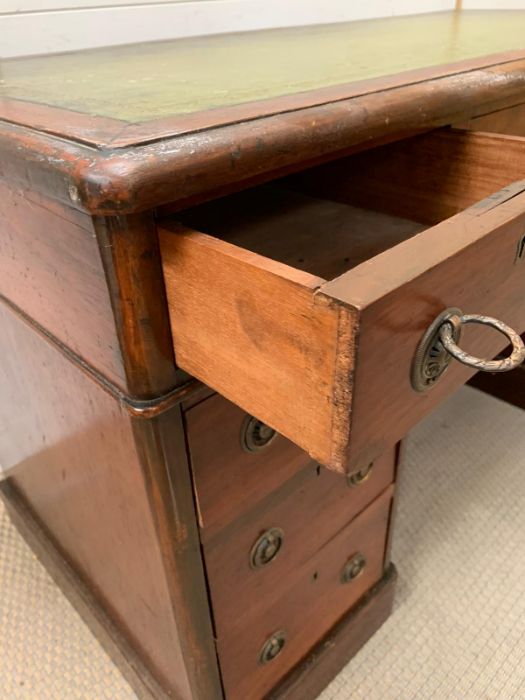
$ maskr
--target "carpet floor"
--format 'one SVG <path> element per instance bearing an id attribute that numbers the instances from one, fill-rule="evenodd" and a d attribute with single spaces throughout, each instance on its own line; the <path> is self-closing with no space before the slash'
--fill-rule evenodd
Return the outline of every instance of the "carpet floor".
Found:
<path id="1" fill-rule="evenodd" d="M 320 696 L 318 700 L 525 700 L 525 413 L 469 388 L 464 388 L 414 430 L 410 437 L 400 484 L 399 503 L 392 557 L 398 568 L 399 578 L 394 613 L 381 629 Z M 0 700 L 136 700 L 133 692 L 10 523 L 0 505 Z"/>

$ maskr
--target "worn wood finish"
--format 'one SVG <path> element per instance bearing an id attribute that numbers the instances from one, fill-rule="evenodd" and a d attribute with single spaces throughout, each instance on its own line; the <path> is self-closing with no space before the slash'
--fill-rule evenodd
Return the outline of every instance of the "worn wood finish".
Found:
<path id="1" fill-rule="evenodd" d="M 520 408 L 525 409 L 525 372 L 522 366 L 510 374 L 500 375 L 481 373 L 476 374 L 469 380 L 469 384 L 474 387 Z M 525 103 L 516 106 L 471 119 L 455 126 L 465 129 L 525 137 Z M 503 167 L 508 162 L 508 158 L 504 158 Z"/>
<path id="2" fill-rule="evenodd" d="M 382 578 L 329 632 L 273 691 L 267 695 L 267 700 L 315 700 L 323 689 L 369 639 L 388 617 L 392 608 L 397 574 L 394 566 L 390 565 Z"/>
<path id="3" fill-rule="evenodd" d="M 167 136 L 155 143 L 97 150 L 16 125 L 0 121 L 0 154 L 4 176 L 24 187 L 30 187 L 95 214 L 110 215 L 142 211 L 164 204 L 178 202 L 180 207 L 200 197 L 204 199 L 228 186 L 237 189 L 355 151 L 523 102 L 525 87 L 525 59 L 519 59 L 480 69 L 465 68 L 463 73 L 395 87 L 345 99 L 206 130 L 200 133 L 171 138 Z"/>
<path id="4" fill-rule="evenodd" d="M 311 458 L 292 442 L 279 435 L 262 451 L 250 454 L 241 448 L 241 433 L 247 413 L 218 394 L 202 401 L 186 413 L 187 437 L 201 526 L 203 530 L 202 537 L 209 538 L 280 487 L 284 482 L 307 466 L 312 464 Z"/>
<path id="5" fill-rule="evenodd" d="M 457 127 L 476 131 L 497 133 L 525 137 L 525 103 L 487 114 L 472 118 L 466 121 L 454 125 Z"/>
<path id="6" fill-rule="evenodd" d="M 181 213 L 176 218 L 189 227 L 221 238 L 240 247 L 326 279 L 331 279 L 423 230 L 425 226 L 411 220 L 384 215 L 373 210 L 341 205 L 336 202 L 274 186 L 267 186 L 217 200 Z"/>
<path id="7" fill-rule="evenodd" d="M 44 566 L 55 582 L 73 605 L 134 690 L 140 700 L 173 700 L 173 695 L 166 692 L 153 676 L 141 657 L 117 624 L 109 617 L 101 606 L 98 598 L 52 541 L 45 527 L 35 516 L 10 479 L 0 482 L 0 494 L 12 522 Z"/>
<path id="8" fill-rule="evenodd" d="M 328 187 L 301 194 L 262 189 L 235 199 L 237 229 L 229 218 L 232 199 L 210 209 L 202 220 L 160 232 L 169 306 L 166 301 L 155 218 L 233 192 L 444 125 L 463 123 L 525 102 L 525 51 L 514 52 L 452 63 L 465 55 L 465 43 L 451 43 L 443 64 L 363 81 L 353 73 L 343 85 L 336 73 L 316 84 L 288 80 L 278 64 L 284 92 L 267 82 L 243 102 L 235 92 L 173 118 L 144 97 L 149 87 L 118 82 L 154 115 L 97 117 L 71 112 L 66 91 L 51 95 L 51 71 L 27 73 L 39 99 L 56 105 L 21 103 L 12 90 L 0 103 L 1 237 L 8 245 L 0 291 L 8 301 L 0 313 L 1 339 L 0 461 L 9 468 L 8 499 L 22 528 L 34 531 L 63 579 L 80 581 L 80 607 L 101 606 L 93 615 L 135 680 L 142 678 L 144 697 L 172 697 L 176 700 L 223 700 L 223 680 L 228 700 L 309 699 L 390 611 L 393 571 L 368 595 L 389 562 L 395 441 L 470 375 L 455 366 L 428 397 L 414 395 L 407 382 L 414 349 L 428 322 L 447 304 L 496 315 L 524 330 L 523 272 L 514 255 L 525 224 L 525 182 L 495 197 L 491 193 L 522 175 L 523 140 L 469 133 L 434 134 L 370 154 L 312 174 Z M 254 459 L 240 452 L 237 435 L 241 410 L 203 388 L 192 397 L 170 391 L 188 380 L 183 370 L 190 371 L 339 471 L 360 469 L 376 461 L 370 480 L 351 492 L 342 476 L 326 472 L 283 437 Z M 275 519 L 285 526 L 285 548 L 267 571 L 247 571 L 246 554 L 256 536 Z M 289 635 L 283 654 L 266 667 L 257 663 L 263 641 L 282 626 Z M 365 550 L 369 567 L 348 589 L 340 583 L 341 567 L 358 548 Z M 501 346 L 479 328 L 466 349 L 493 356 Z M 103 98 L 101 86 L 78 80 L 81 99 Z M 352 196 L 371 197 L 362 204 L 349 197 L 350 161 L 361 174 Z M 133 99 L 118 99 L 110 92 L 110 109 L 133 109 Z M 342 200 L 323 174 L 340 171 L 334 185 L 348 185 Z M 411 58 L 422 34 L 413 33 L 403 45 Z M 191 451 L 198 518 L 186 452 L 186 437 Z M 507 47 L 511 31 L 488 38 Z M 176 370 L 167 311 L 181 369 Z M 360 65 L 347 60 L 341 63 L 345 71 Z M 467 208 L 489 193 L 489 202 Z M 176 402 L 186 396 L 185 416 Z M 398 196 L 388 190 L 395 178 Z M 506 122 L 502 113 L 490 123 Z"/>
<path id="9" fill-rule="evenodd" d="M 334 368 L 338 365 L 339 351 L 337 334 L 339 314 L 327 305 L 315 305 L 313 292 L 324 280 L 202 234 L 175 227 L 173 231 L 160 230 L 163 261 L 177 361 L 180 366 L 294 441 L 323 463 L 330 462 L 325 456 L 330 452 L 333 413 L 330 409 Z M 319 449 L 309 447 L 318 442 L 322 443 Z M 210 352 L 211 337 L 214 350 Z"/>
<path id="10" fill-rule="evenodd" d="M 403 436 L 414 424 L 473 374 L 472 370 L 454 363 L 431 392 L 420 394 L 413 391 L 410 384 L 410 368 L 418 342 L 431 321 L 445 308 L 458 306 L 468 312 L 479 312 L 501 318 L 521 332 L 525 329 L 524 287 L 522 269 L 516 262 L 516 252 L 525 221 L 525 197 L 522 193 L 498 205 L 496 200 L 486 200 L 486 208 L 475 207 L 440 224 L 324 285 L 323 294 L 360 307 L 360 340 L 356 359 L 359 369 L 355 376 L 350 463 L 357 465 L 367 462 Z M 480 328 L 465 334 L 464 346 L 481 357 L 492 357 L 506 345 L 505 339 Z"/>
<path id="11" fill-rule="evenodd" d="M 98 217 L 93 221 L 107 278 L 126 371 L 128 389 L 132 396 L 139 398 L 151 398 L 167 392 L 186 378 L 176 374 L 172 341 L 169 329 L 168 316 L 156 228 L 152 213 L 124 217 Z"/>
<path id="12" fill-rule="evenodd" d="M 481 68 L 523 56 L 523 12 L 464 12 L 446 12 L 355 22 L 182 39 L 53 55 L 5 60 L 3 64 L 3 82 L 0 88 L 0 113 L 1 117 L 101 146 L 129 144 L 261 117 L 268 114 L 283 113 L 316 105 Z M 35 115 L 27 114 L 28 102 L 35 103 Z M 285 51 L 288 61 L 280 60 Z"/>
<path id="13" fill-rule="evenodd" d="M 2 328 L 1 411 L 2 435 L 0 461 L 8 471 L 10 481 L 22 495 L 59 549 L 94 593 L 102 607 L 130 641 L 165 691 L 180 699 L 217 698 L 221 696 L 212 643 L 188 473 L 184 460 L 184 443 L 176 413 L 152 421 L 130 418 L 117 402 L 3 306 L 0 311 Z"/>
<path id="14" fill-rule="evenodd" d="M 166 222 L 160 233 L 173 336 L 180 366 L 214 388 L 300 445 L 315 459 L 338 470 L 361 468 L 395 444 L 414 423 L 470 376 L 466 367 L 454 366 L 431 393 L 417 394 L 410 385 L 410 368 L 417 344 L 430 321 L 449 305 L 501 317 L 520 331 L 525 328 L 521 267 L 514 263 L 525 209 L 524 185 L 516 186 L 371 258 L 330 282 L 210 236 Z M 443 214 L 473 202 L 509 173 L 518 174 L 522 166 L 519 156 L 524 140 L 464 133 L 444 135 L 444 142 L 475 144 L 474 153 L 481 153 L 480 141 L 493 153 L 511 153 L 509 168 L 484 183 L 485 166 L 470 155 L 462 159 L 464 148 L 451 149 L 449 170 L 465 171 L 465 162 L 473 161 L 471 182 L 460 202 L 446 203 L 461 178 L 451 177 L 452 186 L 445 181 Z M 435 209 L 431 177 L 422 178 L 412 201 L 408 186 L 406 209 L 413 213 L 418 201 L 421 219 L 435 218 L 424 209 Z M 474 352 L 491 357 L 505 342 L 479 328 L 472 332 Z M 297 220 L 286 228 L 286 216 L 269 216 L 275 236 L 295 236 Z M 414 148 L 401 173 L 425 168 L 426 151 Z M 397 200 L 378 187 L 374 191 L 380 207 L 397 206 Z M 320 232 L 330 227 L 321 207 L 318 223 Z M 487 286 L 485 264 L 491 260 L 491 281 Z M 308 212 L 311 218 L 318 209 L 309 206 Z M 353 340 L 359 327 L 359 344 Z"/>
<path id="15" fill-rule="evenodd" d="M 185 378 L 176 375 L 155 226 L 152 215 L 99 218 L 93 220 L 90 216 L 33 192 L 13 190 L 0 182 L 0 294 L 18 307 L 104 378 L 134 398 L 149 398 L 167 392 Z"/>
<path id="16" fill-rule="evenodd" d="M 112 309 L 102 264 L 90 217 L 30 191 L 15 190 L 0 181 L 0 294 L 8 298 L 89 364 L 121 388 L 126 384 L 122 357 L 114 325 Z"/>
<path id="17" fill-rule="evenodd" d="M 193 497 L 190 471 L 187 463 L 186 444 L 179 405 L 152 420 L 138 419 L 132 421 L 137 452 L 142 464 L 149 506 L 162 556 L 165 578 L 183 658 L 184 670 L 188 677 L 191 700 L 222 700 L 223 696 L 212 626 L 212 617 L 209 605 L 198 532 L 197 519 Z M 174 661 L 171 670 L 176 678 L 182 672 Z M 171 680 L 171 689 L 176 690 L 175 680 Z"/>
<path id="18" fill-rule="evenodd" d="M 321 549 L 292 570 L 279 584 L 279 590 L 273 590 L 269 596 L 272 605 L 259 606 L 255 600 L 249 607 L 238 607 L 235 615 L 236 623 L 227 634 L 219 631 L 217 642 L 225 691 L 228 700 L 260 700 L 301 660 L 330 629 L 383 575 L 383 564 L 392 490 L 388 489 L 376 501 L 351 523 L 339 532 Z M 288 640 L 280 655 L 268 664 L 259 664 L 259 654 L 266 639 L 277 630 L 283 630 Z M 341 583 L 341 574 L 346 561 L 360 551 L 367 560 L 366 568 L 356 579 L 347 584 Z M 211 601 L 215 604 L 217 580 L 210 579 Z M 304 534 L 308 537 L 309 517 L 303 524 Z"/>
<path id="19" fill-rule="evenodd" d="M 349 487 L 344 477 L 312 464 L 290 479 L 277 490 L 269 494 L 248 512 L 241 512 L 235 520 L 212 537 L 204 528 L 203 536 L 204 552 L 209 582 L 214 603 L 216 631 L 219 636 L 240 633 L 239 627 L 245 624 L 244 617 L 239 618 L 238 610 L 249 610 L 249 616 L 263 616 L 283 582 L 292 579 L 296 570 L 313 557 L 341 530 L 393 482 L 395 459 L 393 449 L 375 462 L 370 478 L 359 486 Z M 271 564 L 256 570 L 250 567 L 250 554 L 252 547 L 263 532 L 274 527 L 281 529 L 284 534 L 282 550 Z"/>
<path id="20" fill-rule="evenodd" d="M 513 182 L 525 178 L 525 139 L 459 130 L 443 130 L 435 131 L 381 147 L 304 172 L 290 179 L 287 184 L 315 196 L 381 211 L 430 225 L 435 224 L 467 208 Z"/>

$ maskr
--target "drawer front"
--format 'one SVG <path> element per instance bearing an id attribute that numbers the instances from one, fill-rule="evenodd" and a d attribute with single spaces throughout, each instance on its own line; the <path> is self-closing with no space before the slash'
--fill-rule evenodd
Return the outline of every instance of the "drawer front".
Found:
<path id="1" fill-rule="evenodd" d="M 249 608 L 254 613 L 258 610 L 263 613 L 279 585 L 307 561 L 394 481 L 395 453 L 391 451 L 375 462 L 365 482 L 350 487 L 343 476 L 311 464 L 285 483 L 281 488 L 211 538 L 203 537 L 207 573 L 214 603 L 215 622 L 218 633 L 230 634 L 235 627 L 238 609 Z"/>
<path id="2" fill-rule="evenodd" d="M 411 385 L 412 364 L 421 338 L 432 321 L 448 307 L 499 318 L 519 332 L 525 331 L 525 260 L 516 257 L 525 226 L 525 182 L 493 195 L 495 190 L 525 175 L 525 140 L 453 131 L 428 135 L 343 161 L 331 175 L 326 169 L 308 174 L 309 186 L 338 201 L 334 205 L 310 197 L 304 207 L 293 197 L 276 212 L 271 191 L 262 191 L 271 214 L 264 220 L 264 207 L 257 212 L 258 221 L 251 222 L 248 204 L 237 226 L 233 206 L 204 216 L 205 230 L 250 246 L 250 250 L 175 223 L 165 223 L 160 234 L 172 330 L 178 362 L 186 370 L 305 449 L 318 462 L 340 471 L 361 469 L 401 439 L 410 428 L 475 373 L 455 361 L 430 391 L 418 392 Z M 315 275 L 315 246 L 332 245 L 342 230 L 353 252 L 343 259 L 361 262 L 329 281 Z M 505 347 L 507 339 L 478 326 L 466 335 L 467 351 L 489 359 Z M 279 255 L 279 239 L 298 238 L 296 262 Z M 358 204 L 389 213 L 355 217 L 354 195 Z M 415 234 L 413 224 L 415 218 L 430 228 Z M 300 269 L 307 257 L 311 263 L 309 269 Z"/>
<path id="3" fill-rule="evenodd" d="M 385 546 L 391 506 L 392 489 L 390 488 L 347 526 L 341 530 L 321 549 L 276 581 L 266 598 L 264 605 L 258 605 L 262 592 L 255 586 L 251 603 L 243 604 L 238 599 L 233 617 L 234 624 L 228 632 L 217 632 L 219 657 L 226 696 L 232 700 L 260 700 L 329 630 L 344 613 L 348 611 L 383 574 Z M 302 524 L 305 539 L 311 534 L 308 514 L 304 512 Z M 271 660 L 273 653 L 269 647 L 279 648 L 285 641 L 282 650 Z M 214 589 L 212 584 L 211 595 L 215 611 Z"/>
<path id="4" fill-rule="evenodd" d="M 262 425 L 237 406 L 219 395 L 214 395 L 188 410 L 186 416 L 188 441 L 202 531 L 203 541 L 212 538 L 216 533 L 276 490 L 286 481 L 309 465 L 315 465 L 307 454 L 293 443 L 277 433 L 261 433 Z"/>

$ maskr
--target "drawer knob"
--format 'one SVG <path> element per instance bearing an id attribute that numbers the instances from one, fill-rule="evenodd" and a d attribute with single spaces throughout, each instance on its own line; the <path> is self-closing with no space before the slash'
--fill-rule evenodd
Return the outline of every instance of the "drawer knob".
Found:
<path id="1" fill-rule="evenodd" d="M 259 659 L 261 664 L 266 664 L 274 660 L 282 651 L 286 643 L 286 637 L 284 631 L 281 630 L 276 632 L 270 636 L 264 644 L 261 650 Z"/>
<path id="2" fill-rule="evenodd" d="M 247 415 L 244 421 L 241 430 L 241 445 L 244 451 L 252 453 L 260 451 L 270 445 L 277 435 L 276 431 L 255 417 Z"/>
<path id="3" fill-rule="evenodd" d="M 373 469 L 374 463 L 372 462 L 358 471 L 357 471 L 348 475 L 347 480 L 348 486 L 352 488 L 356 487 L 368 480 L 371 475 Z"/>
<path id="4" fill-rule="evenodd" d="M 512 370 L 523 362 L 525 358 L 525 347 L 520 337 L 515 331 L 499 320 L 490 317 L 474 314 L 464 314 L 459 308 L 449 308 L 437 316 L 423 336 L 416 351 L 412 365 L 411 378 L 412 387 L 420 393 L 433 387 L 449 366 L 453 358 L 463 364 L 475 369 L 490 372 L 502 372 Z M 478 358 L 468 354 L 459 347 L 462 326 L 471 323 L 487 325 L 499 331 L 509 339 L 513 347 L 512 354 L 507 358 L 500 360 L 489 360 Z"/>
<path id="5" fill-rule="evenodd" d="M 343 569 L 341 576 L 342 583 L 350 583 L 361 575 L 366 566 L 366 560 L 363 554 L 357 553 L 350 558 L 346 563 Z"/>
<path id="6" fill-rule="evenodd" d="M 252 569 L 260 569 L 273 561 L 281 550 L 284 538 L 284 534 L 282 530 L 278 528 L 271 528 L 262 534 L 253 545 L 250 555 L 250 564 Z"/>

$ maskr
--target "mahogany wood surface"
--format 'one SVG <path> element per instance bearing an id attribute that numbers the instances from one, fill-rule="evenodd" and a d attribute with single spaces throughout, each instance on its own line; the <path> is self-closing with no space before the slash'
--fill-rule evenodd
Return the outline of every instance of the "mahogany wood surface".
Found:
<path id="1" fill-rule="evenodd" d="M 8 471 L 10 482 L 18 489 L 61 552 L 92 589 L 102 607 L 130 641 L 165 690 L 177 698 L 206 700 L 221 697 L 212 641 L 195 520 L 180 423 L 173 412 L 153 421 L 130 418 L 120 405 L 31 329 L 2 305 L 1 419 L 2 431 L 0 461 Z"/>
<path id="2" fill-rule="evenodd" d="M 325 637 L 320 640 L 310 652 L 283 680 L 276 688 L 267 695 L 267 700 L 315 700 L 324 688 L 368 640 L 389 616 L 392 608 L 397 574 L 395 567 L 391 564 L 387 569 L 382 579 L 343 617 L 334 626 Z"/>
<path id="3" fill-rule="evenodd" d="M 292 171 L 416 133 L 522 103 L 525 90 L 525 59 L 510 60 L 485 68 L 466 66 L 464 72 L 430 79 L 425 75 L 421 82 L 393 85 L 384 90 L 375 87 L 370 93 L 204 130 L 196 134 L 162 138 L 158 142 L 97 149 L 5 121 L 0 121 L 0 152 L 4 176 L 23 187 L 37 189 L 66 203 L 102 215 L 131 213 L 170 203 L 180 208 L 197 199 L 218 196 L 227 186 L 240 189 L 256 182 L 267 181 Z"/>
<path id="4" fill-rule="evenodd" d="M 100 604 L 99 598 L 74 568 L 52 540 L 44 525 L 35 516 L 24 499 L 10 480 L 0 481 L 0 494 L 12 522 L 44 566 L 53 579 L 88 626 L 124 676 L 140 700 L 171 700 L 174 694 L 168 694 L 152 674 L 150 669 L 144 664 L 144 660 L 133 646 L 125 633 L 106 612 Z"/>
<path id="5" fill-rule="evenodd" d="M 278 489 L 284 482 L 307 466 L 312 464 L 311 458 L 292 442 L 279 435 L 260 452 L 248 453 L 241 448 L 241 434 L 247 414 L 237 406 L 218 394 L 205 399 L 187 411 L 185 418 L 189 451 L 202 532 L 201 537 L 209 538 L 254 506 L 258 502 Z"/>
<path id="6" fill-rule="evenodd" d="M 287 511 L 289 499 L 298 503 L 293 507 L 302 509 L 305 501 L 311 498 L 318 500 L 310 506 L 322 521 L 323 514 L 346 522 L 393 479 L 393 454 L 385 453 L 373 467 L 371 476 L 358 487 L 349 488 L 344 479 L 321 468 L 302 450 L 279 434 L 262 451 L 250 453 L 241 448 L 241 434 L 247 413 L 218 394 L 202 401 L 186 413 L 187 437 L 200 519 L 202 541 L 212 546 L 228 544 L 230 533 L 240 528 L 258 527 L 250 523 L 257 519 L 266 519 L 275 506 L 288 518 L 293 516 Z M 336 507 L 338 498 L 342 501 L 340 508 L 331 514 L 327 512 Z M 320 530 L 315 537 L 322 539 L 323 535 Z"/>
<path id="7" fill-rule="evenodd" d="M 525 139 L 507 136 L 454 129 L 441 129 L 391 144 L 305 171 L 290 179 L 287 184 L 316 197 L 325 197 L 330 200 L 381 211 L 428 225 L 433 225 L 465 209 L 514 182 L 525 178 Z"/>
<path id="8" fill-rule="evenodd" d="M 160 238 L 174 344 L 180 366 L 295 442 L 321 463 L 341 471 L 361 468 L 398 442 L 409 429 L 472 374 L 466 368 L 455 365 L 430 393 L 416 393 L 410 385 L 411 366 L 417 345 L 427 326 L 446 307 L 459 306 L 467 312 L 498 316 L 521 332 L 525 329 L 522 272 L 515 259 L 525 210 L 524 183 L 513 185 L 495 195 L 493 190 L 524 173 L 522 155 L 525 140 L 510 137 L 446 131 L 370 152 L 370 166 L 364 154 L 332 167 L 344 177 L 321 173 L 305 176 L 307 186 L 314 190 L 316 180 L 328 196 L 333 178 L 341 184 L 334 198 L 354 197 L 353 183 L 361 177 L 369 187 L 356 185 L 355 198 L 373 200 L 381 210 L 395 216 L 411 216 L 430 223 L 466 207 L 466 211 L 413 236 L 418 229 L 408 221 L 404 240 L 383 252 L 381 241 L 390 228 L 369 226 L 368 237 L 379 239 L 371 245 L 361 230 L 362 217 L 354 228 L 355 207 L 347 207 L 347 215 L 315 198 L 305 206 L 267 188 L 256 196 L 269 199 L 267 224 L 250 219 L 252 197 L 248 197 L 237 224 L 237 210 L 219 207 L 218 234 L 250 245 L 264 229 L 266 241 L 253 246 L 280 259 L 272 259 L 167 220 L 161 223 Z M 349 260 L 360 263 L 329 283 L 283 262 L 296 255 L 299 264 L 315 272 L 315 227 L 321 268 L 326 270 L 332 254 L 340 266 L 340 245 L 333 246 L 330 230 L 348 235 Z M 505 341 L 479 327 L 470 333 L 472 350 L 487 358 L 504 347 Z M 215 207 L 209 204 L 202 215 L 191 211 L 189 217 L 214 232 Z M 359 249 L 364 247 L 375 256 L 361 263 Z M 393 242 L 399 242 L 404 225 L 401 221 Z M 486 279 L 489 259 L 491 275 Z"/>
<path id="9" fill-rule="evenodd" d="M 326 279 L 332 279 L 422 230 L 426 227 L 415 221 L 382 214 L 369 208 L 365 209 L 351 206 L 315 196 L 308 196 L 280 186 L 266 186 L 220 199 L 180 213 L 175 217 L 186 226 L 221 238 L 240 247 Z"/>
<path id="10" fill-rule="evenodd" d="M 459 128 L 463 128 L 478 131 L 504 134 L 525 137 L 525 104 L 518 104 L 518 105 L 480 116 L 471 118 L 464 122 L 453 125 Z"/>
<path id="11" fill-rule="evenodd" d="M 91 218 L 87 215 L 30 191 L 19 191 L 0 181 L 0 293 L 34 319 L 84 360 L 121 388 L 126 384 L 123 362 L 115 329 L 109 293 Z"/>
<path id="12" fill-rule="evenodd" d="M 315 305 L 313 291 L 323 283 L 322 279 L 202 234 L 175 226 L 172 231 L 160 229 L 160 239 L 174 344 L 179 366 L 308 450 L 314 459 L 328 464 L 329 459 L 323 459 L 331 450 L 333 376 L 339 360 L 339 349 L 337 345 L 338 313 L 327 305 Z"/>
<path id="13" fill-rule="evenodd" d="M 273 590 L 267 606 L 252 605 L 248 608 L 238 608 L 235 615 L 237 624 L 226 635 L 219 632 L 217 641 L 226 696 L 230 700 L 260 700 L 302 659 L 330 629 L 383 576 L 385 547 L 392 492 L 390 487 L 366 510 L 338 533 L 321 549 L 292 570 L 286 579 L 280 581 L 279 590 Z M 259 664 L 259 654 L 267 638 L 278 630 L 285 631 L 287 642 L 281 654 L 267 664 Z M 367 560 L 366 568 L 356 579 L 346 584 L 340 581 L 345 562 L 360 551 Z M 215 602 L 217 585 L 221 585 L 220 581 L 211 582 L 211 599 Z M 304 522 L 304 536 L 308 538 L 310 521 L 307 515 Z"/>
<path id="14" fill-rule="evenodd" d="M 0 460 L 10 477 L 2 489 L 18 522 L 60 579 L 77 586 L 75 597 L 148 700 L 165 696 L 180 700 L 311 700 L 390 613 L 395 575 L 389 564 L 397 440 L 472 374 L 455 365 L 431 393 L 417 396 L 408 383 L 414 350 L 429 322 L 448 305 L 495 316 L 525 331 L 523 264 L 515 255 L 525 224 L 525 139 L 504 135 L 522 120 L 525 97 L 525 53 L 521 50 L 388 76 L 209 109 L 197 113 L 132 123 L 4 97 L 0 104 L 0 293 L 8 303 L 1 306 Z M 251 456 L 241 451 L 238 433 L 245 409 L 282 433 L 266 452 Z M 255 571 L 247 565 L 250 546 L 266 527 L 283 526 L 286 545 L 269 568 Z M 465 336 L 466 349 L 491 358 L 506 342 L 479 328 Z M 288 641 L 282 654 L 267 666 L 258 663 L 262 643 L 278 629 L 285 629 Z M 344 562 L 358 550 L 367 554 L 366 572 L 346 587 L 339 579 Z M 375 462 L 370 480 L 350 490 L 343 476 L 322 470 L 316 462 L 350 473 Z M 286 180 L 195 209 L 196 205 L 282 177 Z M 424 133 L 452 123 L 467 129 Z M 183 225 L 165 217 L 176 212 Z M 186 372 L 209 385 L 201 388 Z M 474 133 L 473 128 L 505 134 Z"/>
<path id="15" fill-rule="evenodd" d="M 168 316 L 156 228 L 152 212 L 124 217 L 95 217 L 94 225 L 111 296 L 117 329 L 125 365 L 128 391 L 133 397 L 143 399 L 152 398 L 167 392 L 184 379 L 176 373 Z"/>
<path id="16" fill-rule="evenodd" d="M 411 365 L 418 344 L 426 328 L 439 313 L 448 307 L 459 307 L 467 313 L 480 313 L 502 319 L 521 334 L 525 329 L 524 276 L 517 252 L 525 221 L 525 194 L 510 196 L 502 190 L 500 205 L 495 197 L 433 227 L 324 285 L 321 293 L 360 310 L 360 332 L 356 360 L 358 368 L 355 377 L 349 463 L 355 466 L 365 464 L 401 438 L 414 424 L 447 397 L 473 374 L 473 370 L 455 362 L 429 393 L 415 393 L 410 384 Z M 490 359 L 507 344 L 506 339 L 479 326 L 466 332 L 462 343 L 471 353 Z"/>
<path id="17" fill-rule="evenodd" d="M 272 600 L 287 580 L 293 580 L 294 573 L 313 557 L 341 530 L 393 482 L 395 461 L 393 449 L 375 462 L 370 478 L 359 486 L 349 487 L 344 476 L 311 464 L 261 501 L 248 512 L 239 514 L 235 520 L 213 537 L 203 532 L 203 546 L 208 578 L 214 604 L 216 630 L 219 636 L 241 634 L 241 628 L 251 616 L 264 616 Z M 256 570 L 250 567 L 250 553 L 253 545 L 266 530 L 276 527 L 284 533 L 282 549 L 272 563 Z M 239 617 L 238 610 L 249 611 Z"/>
<path id="18" fill-rule="evenodd" d="M 482 391 L 525 410 L 525 371 L 522 366 L 510 374 L 498 375 L 479 372 L 469 380 L 469 384 Z M 525 103 L 516 106 L 471 119 L 456 126 L 471 130 L 478 130 L 486 132 L 504 134 L 515 136 L 525 137 Z"/>

